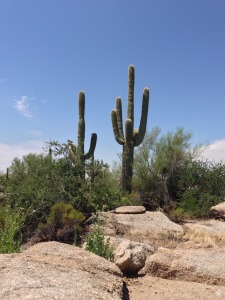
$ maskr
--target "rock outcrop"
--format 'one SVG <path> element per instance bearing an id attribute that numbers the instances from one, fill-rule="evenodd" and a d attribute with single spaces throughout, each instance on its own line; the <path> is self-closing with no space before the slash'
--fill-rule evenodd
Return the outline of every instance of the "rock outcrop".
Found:
<path id="1" fill-rule="evenodd" d="M 209 248 L 203 249 L 173 249 L 159 248 L 158 252 L 148 257 L 146 261 L 145 269 L 146 273 L 163 278 L 172 279 L 180 279 L 184 281 L 190 281 L 203 283 L 210 284 L 221 285 L 225 285 L 225 254 L 224 250 L 213 249 Z"/>
<path id="2" fill-rule="evenodd" d="M 176 239 L 185 232 L 181 226 L 170 221 L 168 217 L 161 212 L 148 212 L 137 214 L 119 214 L 111 212 L 102 212 L 99 214 L 99 218 L 103 225 L 105 235 L 115 237 L 115 236 L 133 241 L 146 243 L 152 245 L 168 240 L 170 243 L 171 239 Z"/>
<path id="3" fill-rule="evenodd" d="M 0 255 L 0 300 L 47 299 L 49 300 L 54 299 L 66 300 L 71 299 L 81 300 L 88 299 L 103 299 L 107 300 L 122 299 L 123 295 L 123 285 L 122 274 L 116 265 L 81 248 L 56 242 L 47 242 L 38 244 L 18 254 L 8 254 Z"/>
<path id="4" fill-rule="evenodd" d="M 131 208 L 119 208 L 120 213 L 110 212 L 100 212 L 98 217 L 103 226 L 105 238 L 110 238 L 110 243 L 114 248 L 115 264 L 93 254 L 83 249 L 65 244 L 54 242 L 39 243 L 18 254 L 8 254 L 0 255 L 0 299 L 4 300 L 27 299 L 74 299 L 78 300 L 89 299 L 124 299 L 136 300 L 140 298 L 144 300 L 151 299 L 159 300 L 176 299 L 210 300 L 219 299 L 225 299 L 225 223 L 218 220 L 190 220 L 181 225 L 176 224 L 171 221 L 161 212 L 138 212 L 133 213 Z M 136 275 L 140 271 L 141 276 L 134 278 L 126 275 Z"/>

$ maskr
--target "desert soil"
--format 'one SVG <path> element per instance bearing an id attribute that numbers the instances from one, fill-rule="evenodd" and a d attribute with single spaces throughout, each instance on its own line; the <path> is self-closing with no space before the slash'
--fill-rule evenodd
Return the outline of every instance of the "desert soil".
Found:
<path id="1" fill-rule="evenodd" d="M 125 280 L 129 291 L 129 298 L 127 299 L 134 300 L 152 300 L 150 299 L 159 300 L 210 300 L 225 299 L 225 287 L 209 285 L 200 283 L 180 281 L 178 280 L 169 280 L 151 276 L 150 275 L 146 275 L 131 279 L 130 278 Z"/>

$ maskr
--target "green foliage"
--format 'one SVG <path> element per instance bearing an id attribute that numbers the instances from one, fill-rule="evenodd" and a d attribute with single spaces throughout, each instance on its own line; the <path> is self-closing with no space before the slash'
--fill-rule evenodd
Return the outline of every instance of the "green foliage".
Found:
<path id="1" fill-rule="evenodd" d="M 80 175 L 80 162 L 73 159 L 70 155 L 70 149 L 73 142 L 69 141 L 63 145 L 57 142 L 49 142 L 50 150 L 47 155 L 41 154 L 28 154 L 21 159 L 15 158 L 10 168 L 9 177 L 5 183 L 4 190 L 7 196 L 6 200 L 10 205 L 16 209 L 23 208 L 25 213 L 25 224 L 23 232 L 25 240 L 31 236 L 40 223 L 46 224 L 51 211 L 51 207 L 56 203 L 63 201 L 67 204 L 71 204 L 76 211 L 82 212 L 85 216 L 89 216 L 96 211 L 112 209 L 119 204 L 121 199 L 117 184 L 109 170 L 109 166 L 101 161 L 91 160 L 93 161 L 85 161 L 85 182 Z"/>
<path id="2" fill-rule="evenodd" d="M 199 190 L 193 189 L 187 189 L 181 196 L 178 203 L 179 207 L 183 209 L 186 212 L 198 218 L 205 218 L 209 217 L 209 212 L 211 207 L 215 205 L 224 201 L 224 198 L 213 195 L 209 193 L 203 192 Z"/>
<path id="3" fill-rule="evenodd" d="M 10 168 L 9 179 L 7 182 L 7 190 L 8 194 L 7 201 L 14 207 L 24 208 L 26 213 L 26 224 L 36 224 L 42 221 L 45 221 L 49 213 L 50 208 L 62 194 L 64 186 L 64 181 L 60 174 L 61 166 L 48 155 L 38 154 L 29 154 L 20 159 L 16 158 L 14 159 Z"/>
<path id="4" fill-rule="evenodd" d="M 130 64 L 128 75 L 128 96 L 127 113 L 127 117 L 125 123 L 125 131 L 123 130 L 122 113 L 122 105 L 120 97 L 116 99 L 116 110 L 112 110 L 111 115 L 112 125 L 115 139 L 119 144 L 123 146 L 122 161 L 122 185 L 124 193 L 131 193 L 132 187 L 133 166 L 134 148 L 135 146 L 139 146 L 142 142 L 145 135 L 146 129 L 148 112 L 149 96 L 149 89 L 147 88 L 144 89 L 143 94 L 142 111 L 139 129 L 134 128 L 134 83 L 135 75 L 134 66 Z"/>
<path id="5" fill-rule="evenodd" d="M 52 225 L 56 228 L 73 227 L 76 225 L 80 225 L 85 219 L 85 217 L 82 212 L 80 212 L 74 209 L 72 205 L 61 201 L 55 204 L 51 207 L 50 214 L 47 220 L 48 224 Z"/>
<path id="6" fill-rule="evenodd" d="M 73 208 L 71 204 L 61 201 L 56 203 L 51 207 L 49 217 L 48 215 L 47 223 L 38 223 L 38 232 L 41 237 L 42 235 L 42 240 L 54 240 L 71 243 L 72 242 L 76 244 L 79 239 L 79 235 L 82 230 L 82 224 L 86 218 L 84 214 L 80 212 Z"/>
<path id="7" fill-rule="evenodd" d="M 113 260 L 113 249 L 110 245 L 109 241 L 109 237 L 106 241 L 105 239 L 103 231 L 100 225 L 97 223 L 98 224 L 94 224 L 92 231 L 89 233 L 86 239 L 86 250 L 87 250 L 102 257 L 103 257 L 108 260 Z"/>
<path id="8" fill-rule="evenodd" d="M 146 134 L 145 138 L 142 144 L 135 153 L 134 173 L 133 184 L 134 190 L 140 193 L 143 204 L 149 209 L 155 209 L 160 206 L 172 209 L 174 214 L 180 214 L 181 217 L 175 215 L 175 218 L 183 218 L 186 214 L 190 217 L 207 217 L 211 206 L 224 201 L 225 193 L 225 165 L 221 163 L 214 163 L 197 159 L 202 148 L 198 146 L 193 148 L 191 145 L 191 132 L 185 132 L 183 128 L 178 128 L 174 134 L 170 132 L 164 135 L 160 136 L 160 128 L 154 128 L 151 132 Z M 183 213 L 179 210 L 174 212 L 174 202 L 176 202 L 178 209 L 182 209 Z"/>
<path id="9" fill-rule="evenodd" d="M 11 253 L 18 252 L 20 249 L 21 244 L 22 240 L 21 232 L 21 228 L 24 222 L 24 216 L 22 212 L 22 210 L 17 211 L 13 210 L 8 206 L 3 207 L 5 206 L 0 205 L 0 253 Z"/>
<path id="10" fill-rule="evenodd" d="M 198 217 L 208 217 L 210 208 L 212 206 L 224 201 L 225 193 L 225 165 L 221 163 L 215 163 L 204 161 L 196 160 L 198 161 L 185 161 L 179 171 L 179 183 L 178 181 L 179 191 L 177 201 L 179 206 Z"/>
<path id="11" fill-rule="evenodd" d="M 225 165 L 221 163 L 215 163 L 206 161 L 198 160 L 191 161 L 185 161 L 179 171 L 179 188 L 181 191 L 190 188 L 205 193 L 209 193 L 216 196 L 221 197 L 225 196 Z"/>
<path id="12" fill-rule="evenodd" d="M 187 211 L 184 209 L 180 207 L 179 207 L 175 209 L 170 211 L 169 214 L 170 219 L 175 222 L 178 223 L 180 223 L 188 219 L 190 220 L 191 219 L 195 217 L 191 211 Z"/>

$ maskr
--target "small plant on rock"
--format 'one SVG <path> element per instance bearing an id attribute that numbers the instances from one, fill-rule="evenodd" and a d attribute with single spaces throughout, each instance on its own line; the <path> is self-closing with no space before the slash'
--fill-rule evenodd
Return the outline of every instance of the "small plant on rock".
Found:
<path id="1" fill-rule="evenodd" d="M 24 222 L 25 217 L 24 216 L 21 210 L 16 211 L 11 209 L 10 206 L 4 206 L 0 205 L 0 253 L 10 253 L 19 252 L 22 241 L 21 228 Z"/>
<path id="2" fill-rule="evenodd" d="M 86 239 L 86 250 L 105 258 L 106 259 L 112 261 L 113 259 L 113 249 L 110 244 L 109 242 L 110 238 L 106 239 L 105 238 L 103 231 L 101 227 L 97 222 L 93 227 L 91 232 L 88 235 Z"/>

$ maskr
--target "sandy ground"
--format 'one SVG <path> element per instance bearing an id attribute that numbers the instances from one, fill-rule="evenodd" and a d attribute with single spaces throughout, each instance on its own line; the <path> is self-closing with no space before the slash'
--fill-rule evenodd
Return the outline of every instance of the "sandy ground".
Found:
<path id="1" fill-rule="evenodd" d="M 163 279 L 147 275 L 136 278 L 126 278 L 125 282 L 129 291 L 129 298 L 127 299 L 134 300 L 193 300 L 210 300 L 225 299 L 225 287 L 221 286 L 216 286 L 198 283 Z"/>

